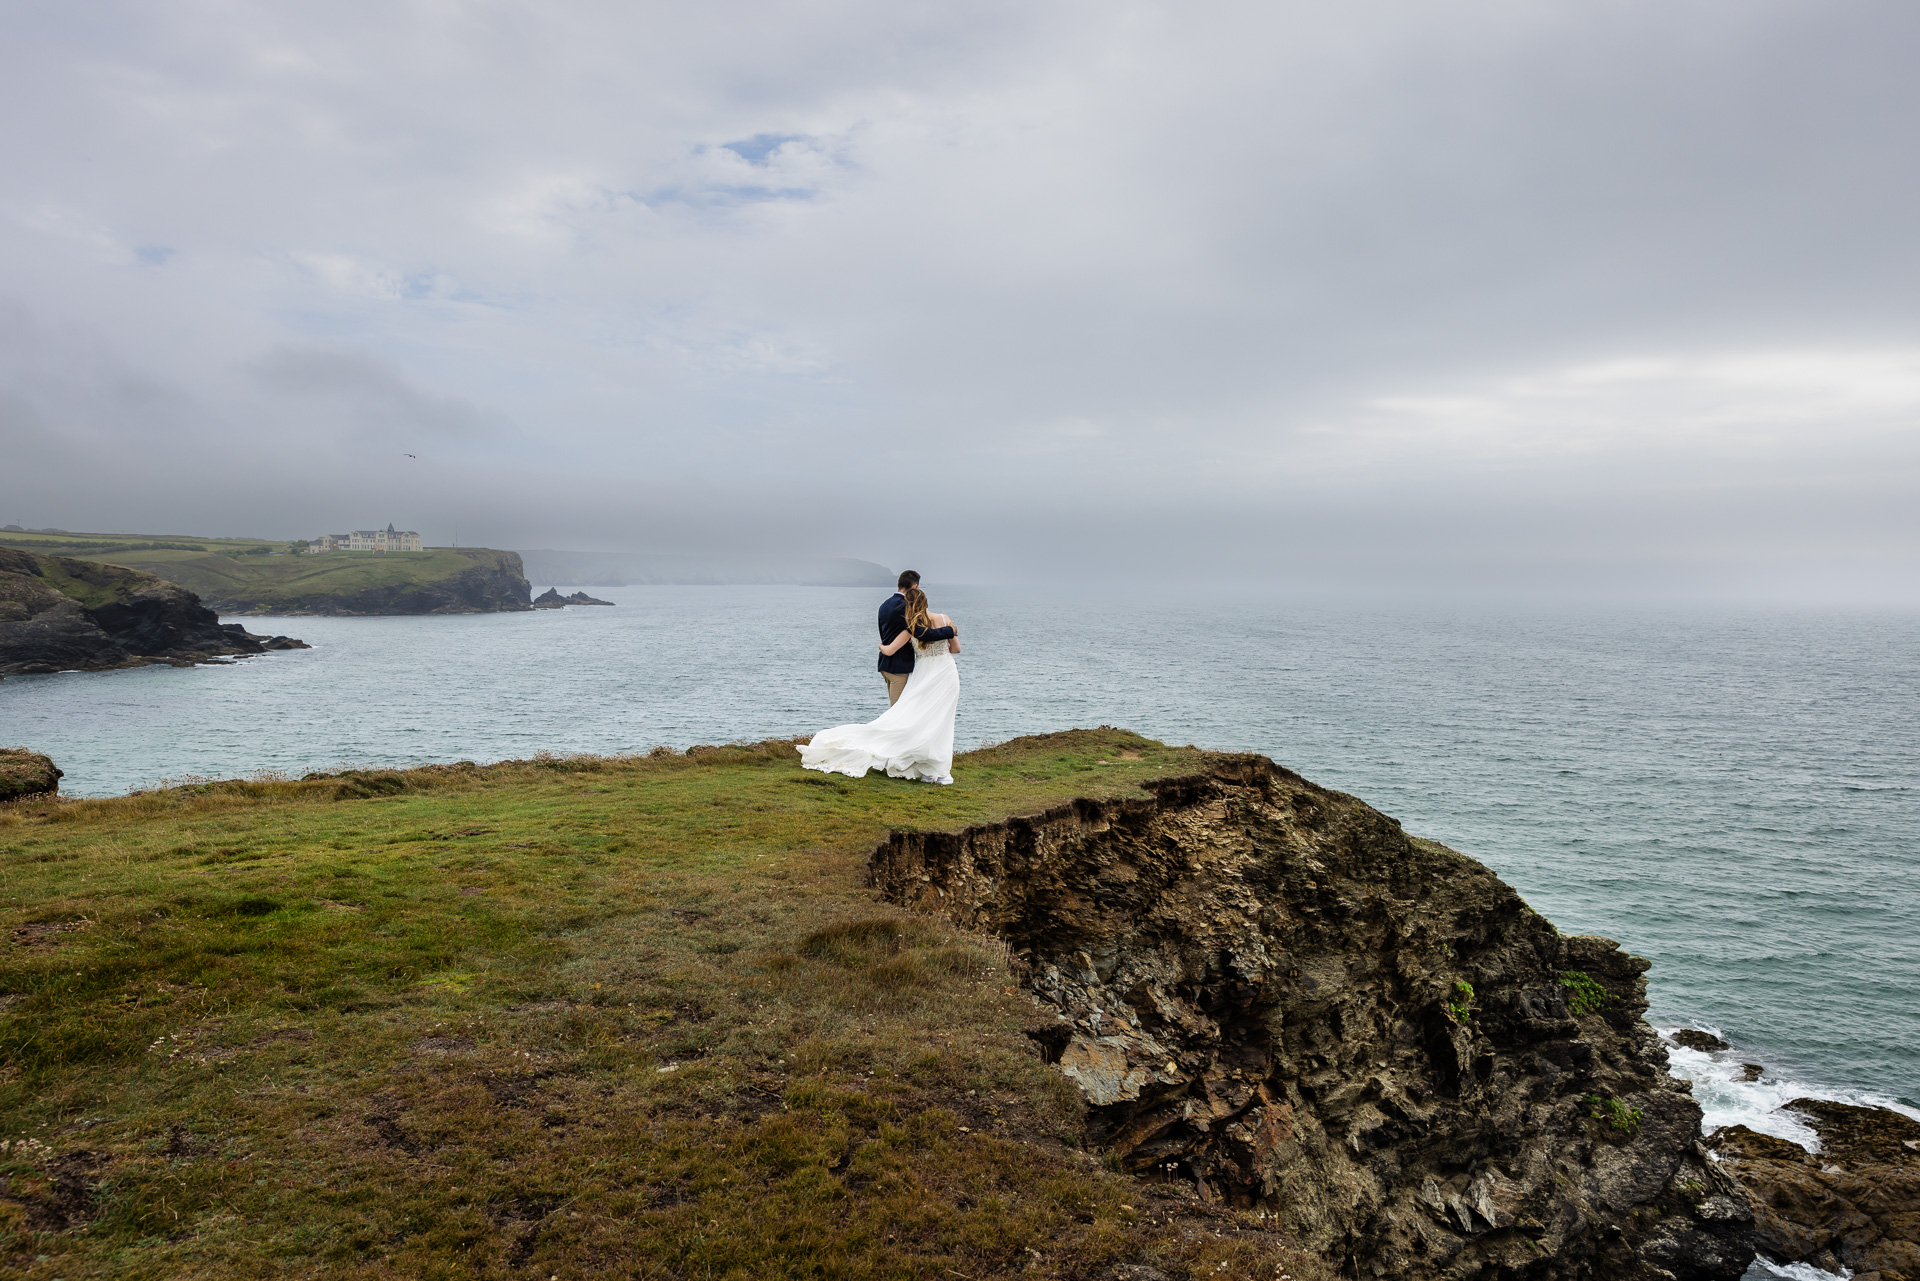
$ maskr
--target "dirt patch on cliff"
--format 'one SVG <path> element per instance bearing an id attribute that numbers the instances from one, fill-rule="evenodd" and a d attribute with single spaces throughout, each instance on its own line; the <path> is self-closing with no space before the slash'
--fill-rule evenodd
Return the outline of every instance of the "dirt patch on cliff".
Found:
<path id="1" fill-rule="evenodd" d="M 113 1159 L 107 1154 L 81 1150 L 64 1153 L 47 1161 L 40 1175 L 30 1180 L 14 1179 L 0 1185 L 0 1200 L 10 1201 L 23 1208 L 28 1229 L 38 1232 L 63 1232 L 83 1225 L 93 1217 L 100 1176 Z"/>

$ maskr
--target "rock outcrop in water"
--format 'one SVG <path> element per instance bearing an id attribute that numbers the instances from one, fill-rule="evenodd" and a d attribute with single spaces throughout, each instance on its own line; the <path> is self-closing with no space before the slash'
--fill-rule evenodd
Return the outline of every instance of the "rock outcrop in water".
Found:
<path id="1" fill-rule="evenodd" d="M 896 834 L 873 855 L 871 878 L 888 899 L 1003 938 L 1045 1016 L 1030 1032 L 1088 1099 L 1090 1138 L 1143 1178 L 1188 1181 L 1200 1197 L 1276 1211 L 1287 1230 L 1355 1277 L 1738 1278 L 1753 1258 L 1753 1216 L 1745 1193 L 1712 1164 L 1699 1140 L 1701 1114 L 1643 1017 L 1646 963 L 1600 938 L 1562 936 L 1485 867 L 1438 844 L 1409 838 L 1393 819 L 1254 756 L 1216 756 L 1207 775 L 1150 784 L 1151 799 L 1078 803 L 1043 815 L 949 834 Z"/>
<path id="2" fill-rule="evenodd" d="M 37 555 L 0 546 L 0 675 L 102 670 L 162 663 L 180 666 L 213 661 L 226 656 L 257 654 L 273 649 L 306 648 L 305 643 L 282 636 L 257 636 L 236 624 L 225 625 L 188 590 L 142 572 L 91 561 Z"/>
<path id="3" fill-rule="evenodd" d="M 1753 1194 L 1759 1252 L 1778 1263 L 1806 1262 L 1832 1273 L 1848 1268 L 1856 1281 L 1920 1281 L 1920 1123 L 1891 1110 L 1800 1098 L 1785 1105 L 1786 1110 L 1805 1116 L 1820 1137 L 1819 1153 L 1738 1125 L 1717 1131 L 1708 1142 L 1731 1173 Z"/>
<path id="4" fill-rule="evenodd" d="M 612 602 L 593 598 L 583 591 L 577 591 L 568 596 L 561 595 L 556 588 L 550 588 L 532 602 L 532 609 L 558 609 L 570 606 L 611 606 Z"/>

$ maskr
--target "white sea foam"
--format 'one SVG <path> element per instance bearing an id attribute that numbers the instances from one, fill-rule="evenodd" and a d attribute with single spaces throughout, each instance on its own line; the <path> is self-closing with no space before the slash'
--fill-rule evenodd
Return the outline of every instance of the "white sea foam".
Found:
<path id="1" fill-rule="evenodd" d="M 1783 1108 L 1788 1101 L 1803 1098 L 1887 1108 L 1920 1121 L 1920 1112 L 1881 1094 L 1858 1090 L 1836 1089 L 1764 1068 L 1757 1080 L 1744 1081 L 1744 1065 L 1758 1056 L 1735 1047 L 1723 1051 L 1701 1052 L 1671 1042 L 1671 1035 L 1683 1025 L 1657 1028 L 1666 1042 L 1672 1076 L 1693 1082 L 1693 1096 L 1703 1110 L 1703 1131 L 1709 1134 L 1729 1125 L 1742 1124 L 1754 1131 L 1793 1142 L 1814 1153 L 1820 1150 L 1818 1137 L 1804 1116 Z M 1690 1024 L 1717 1036 L 1727 1039 L 1718 1029 L 1706 1024 Z M 1779 1276 L 1801 1276 L 1796 1272 L 1779 1272 Z M 1804 1275 L 1830 1276 L 1815 1270 Z"/>
<path id="2" fill-rule="evenodd" d="M 1778 1264 L 1761 1256 L 1757 1257 L 1745 1277 L 1749 1281 L 1762 1281 L 1769 1278 L 1787 1278 L 1791 1281 L 1848 1281 L 1854 1274 L 1843 1266 L 1838 1272 L 1828 1272 L 1808 1263 L 1800 1262 Z"/>

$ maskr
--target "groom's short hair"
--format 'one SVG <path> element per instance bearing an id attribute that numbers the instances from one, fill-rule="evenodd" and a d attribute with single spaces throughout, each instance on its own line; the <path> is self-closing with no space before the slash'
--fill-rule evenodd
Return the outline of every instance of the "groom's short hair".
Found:
<path id="1" fill-rule="evenodd" d="M 897 582 L 897 589 L 903 592 L 911 587 L 917 586 L 921 577 L 917 571 L 909 570 L 903 570 L 899 576 Z"/>

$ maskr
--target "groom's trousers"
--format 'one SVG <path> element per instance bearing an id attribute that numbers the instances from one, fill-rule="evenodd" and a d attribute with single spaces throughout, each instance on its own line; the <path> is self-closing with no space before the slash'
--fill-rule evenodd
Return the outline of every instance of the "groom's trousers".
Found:
<path id="1" fill-rule="evenodd" d="M 910 673 L 897 673 L 884 671 L 880 673 L 886 681 L 890 708 L 897 702 L 906 685 Z"/>

